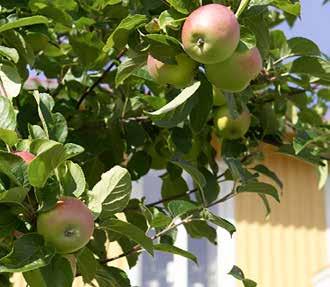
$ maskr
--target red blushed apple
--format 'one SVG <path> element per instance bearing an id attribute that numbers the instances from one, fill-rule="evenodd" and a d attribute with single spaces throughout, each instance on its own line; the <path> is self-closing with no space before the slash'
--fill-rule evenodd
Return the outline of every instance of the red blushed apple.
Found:
<path id="1" fill-rule="evenodd" d="M 43 235 L 46 241 L 55 247 L 58 253 L 63 254 L 72 253 L 82 248 L 89 242 L 94 230 L 94 220 L 91 212 L 85 204 L 77 198 L 71 197 L 64 197 L 60 200 L 59 200 L 54 208 L 46 212 L 40 213 L 37 219 L 37 230 L 39 234 Z"/>
<path id="2" fill-rule="evenodd" d="M 22 158 L 26 164 L 29 164 L 35 157 L 36 156 L 31 153 L 26 151 L 19 151 L 12 153 Z"/>
<path id="3" fill-rule="evenodd" d="M 154 80 L 160 84 L 170 84 L 175 86 L 181 88 L 188 86 L 192 81 L 197 67 L 197 63 L 195 62 L 183 52 L 175 57 L 177 64 L 170 64 L 164 63 L 156 59 L 151 55 L 148 56 L 147 65 L 148 71 L 151 76 Z"/>
<path id="4" fill-rule="evenodd" d="M 213 85 L 222 90 L 230 92 L 239 92 L 245 89 L 249 84 L 251 80 L 255 79 L 260 72 L 262 68 L 262 58 L 259 51 L 256 47 L 250 49 L 244 48 L 237 49 L 233 55 L 229 58 L 223 62 L 214 64 L 206 65 L 206 74 L 208 79 Z"/>
<path id="5" fill-rule="evenodd" d="M 207 4 L 195 10 L 189 15 L 184 23 L 182 30 L 182 41 L 185 51 L 191 58 L 200 63 L 209 64 L 221 62 L 228 58 L 235 50 L 239 42 L 240 36 L 240 27 L 235 15 L 230 9 L 230 8 L 220 4 Z"/>

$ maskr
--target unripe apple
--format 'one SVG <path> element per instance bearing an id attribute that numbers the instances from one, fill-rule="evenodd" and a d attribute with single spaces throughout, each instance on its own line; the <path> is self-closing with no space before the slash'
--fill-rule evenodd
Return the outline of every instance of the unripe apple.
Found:
<path id="1" fill-rule="evenodd" d="M 214 85 L 213 88 L 213 105 L 216 106 L 222 106 L 226 104 L 226 99 L 222 91 L 216 87 Z"/>
<path id="2" fill-rule="evenodd" d="M 189 15 L 184 23 L 182 30 L 182 41 L 185 51 L 191 58 L 200 63 L 209 64 L 221 62 L 228 58 L 235 50 L 239 42 L 240 36 L 240 26 L 233 12 L 227 7 L 220 4 L 209 4 L 200 7 L 194 11 Z"/>
<path id="3" fill-rule="evenodd" d="M 45 241 L 49 243 L 55 247 L 58 253 L 63 254 L 72 253 L 82 248 L 89 242 L 94 230 L 94 220 L 91 212 L 83 202 L 76 198 L 72 197 L 64 197 L 60 200 L 59 200 L 54 208 L 48 211 L 40 213 L 37 219 L 37 230 L 39 234 L 43 235 Z"/>
<path id="4" fill-rule="evenodd" d="M 250 126 L 251 120 L 251 116 L 248 111 L 244 111 L 236 118 L 231 117 L 227 106 L 221 106 L 216 113 L 214 120 L 215 122 L 216 129 L 219 135 L 226 139 L 235 140 L 233 139 L 238 139 L 245 135 L 248 130 Z"/>
<path id="5" fill-rule="evenodd" d="M 15 154 L 17 156 L 21 157 L 26 164 L 29 164 L 35 157 L 36 156 L 31 153 L 26 151 L 17 151 L 12 154 Z"/>
<path id="6" fill-rule="evenodd" d="M 197 65 L 197 63 L 195 62 L 185 54 L 181 53 L 175 57 L 177 64 L 170 64 L 164 63 L 154 58 L 153 56 L 149 55 L 147 62 L 147 66 L 149 73 L 154 80 L 160 84 L 170 84 L 180 88 L 188 86 L 192 81 L 194 76 Z"/>
<path id="7" fill-rule="evenodd" d="M 255 47 L 251 49 L 243 48 L 237 49 L 233 55 L 229 58 L 223 62 L 214 64 L 206 65 L 206 74 L 208 79 L 212 84 L 221 89 L 225 91 L 232 92 L 239 92 L 245 89 L 249 84 L 251 80 L 255 79 L 260 72 L 262 68 L 262 59 L 258 48 Z"/>

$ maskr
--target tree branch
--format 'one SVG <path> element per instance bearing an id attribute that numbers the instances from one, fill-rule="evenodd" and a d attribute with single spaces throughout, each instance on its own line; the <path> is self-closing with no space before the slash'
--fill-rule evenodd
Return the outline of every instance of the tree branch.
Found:
<path id="1" fill-rule="evenodd" d="M 145 206 L 147 207 L 152 207 L 157 205 L 163 203 L 173 200 L 181 198 L 194 193 L 198 191 L 199 190 L 198 188 L 194 188 L 194 189 L 187 191 L 187 192 L 175 195 L 161 199 L 155 202 L 150 203 Z M 218 179 L 222 178 L 225 174 L 225 172 L 217 176 L 217 180 Z"/>
<path id="2" fill-rule="evenodd" d="M 118 60 L 126 53 L 127 49 L 125 48 L 117 55 L 115 60 L 111 62 L 108 67 L 108 68 L 105 69 L 102 74 L 93 84 L 93 85 L 85 89 L 84 93 L 82 95 L 78 101 L 77 105 L 77 109 L 79 109 L 80 106 L 86 97 L 102 82 L 107 74 L 116 64 L 116 60 Z"/>
<path id="3" fill-rule="evenodd" d="M 158 239 L 158 238 L 176 228 L 181 225 L 188 223 L 192 220 L 193 220 L 193 215 L 191 215 L 177 223 L 174 223 L 174 221 L 171 222 L 168 227 L 154 235 L 151 239 L 152 240 Z M 141 246 L 139 245 L 135 245 L 132 249 L 115 257 L 110 258 L 102 260 L 101 263 L 104 264 L 117 260 L 124 257 L 132 255 L 143 250 Z M 209 208 L 216 205 L 220 203 L 222 203 L 236 196 L 238 194 L 235 192 L 236 186 L 235 184 L 232 191 L 233 192 L 231 192 L 225 196 L 214 202 L 208 205 L 207 208 Z M 200 210 L 201 210 L 205 207 L 201 207 Z"/>

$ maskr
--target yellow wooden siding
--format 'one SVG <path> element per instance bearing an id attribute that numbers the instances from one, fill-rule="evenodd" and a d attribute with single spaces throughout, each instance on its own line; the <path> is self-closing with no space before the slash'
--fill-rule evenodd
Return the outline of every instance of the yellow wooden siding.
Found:
<path id="1" fill-rule="evenodd" d="M 251 194 L 243 194 L 237 197 L 235 204 L 235 213 L 237 225 L 236 243 L 237 249 L 237 265 L 243 269 L 247 277 L 253 279 L 262 287 L 312 287 L 311 278 L 327 264 L 325 208 L 324 193 L 317 189 L 317 178 L 314 167 L 301 161 L 268 151 L 264 164 L 277 173 L 283 182 L 284 188 L 280 205 L 272 202 L 272 212 L 269 220 L 265 220 L 265 212 L 262 202 L 258 197 Z"/>

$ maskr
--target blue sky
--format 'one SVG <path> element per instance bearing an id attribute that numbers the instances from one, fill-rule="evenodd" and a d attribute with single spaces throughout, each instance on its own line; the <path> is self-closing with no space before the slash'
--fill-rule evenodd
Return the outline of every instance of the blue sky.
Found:
<path id="1" fill-rule="evenodd" d="M 330 3 L 322 5 L 323 0 L 301 0 L 302 8 L 302 14 L 301 19 L 296 22 L 293 28 L 288 27 L 288 25 L 281 25 L 280 28 L 284 30 L 286 34 L 289 38 L 296 36 L 300 36 L 305 37 L 312 40 L 318 44 L 322 52 L 323 52 L 330 56 Z"/>

